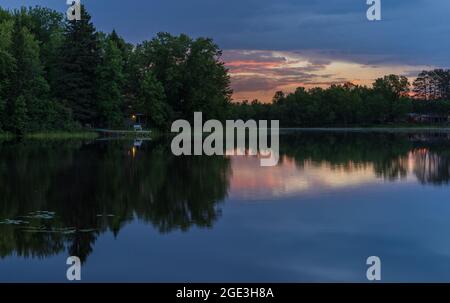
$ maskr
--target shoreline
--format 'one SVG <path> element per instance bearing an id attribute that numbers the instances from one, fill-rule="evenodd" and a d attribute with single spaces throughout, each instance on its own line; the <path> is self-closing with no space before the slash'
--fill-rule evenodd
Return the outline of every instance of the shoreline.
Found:
<path id="1" fill-rule="evenodd" d="M 23 139 L 40 140 L 56 140 L 77 139 L 95 139 L 100 136 L 96 133 L 91 131 L 72 131 L 74 132 L 66 131 L 50 131 L 48 132 L 40 132 L 24 134 L 21 138 Z M 0 140 L 11 140 L 19 138 L 19 136 L 9 133 L 0 133 Z"/>
<path id="2" fill-rule="evenodd" d="M 130 138 L 130 139 L 141 136 L 145 137 L 158 136 L 165 134 L 173 134 L 170 132 L 164 132 L 152 129 L 152 130 L 140 132 L 136 132 L 125 130 L 119 130 L 110 132 L 115 135 L 109 136 L 103 136 L 102 133 L 109 133 L 107 132 L 99 132 L 94 130 L 84 131 L 57 131 L 41 132 L 25 134 L 22 138 L 24 139 L 41 140 L 58 140 L 81 139 L 117 138 Z M 298 131 L 307 132 L 437 132 L 450 133 L 450 126 L 418 126 L 368 126 L 366 127 L 356 126 L 354 127 L 281 127 L 280 132 Z M 0 133 L 0 140 L 6 141 L 18 138 L 17 136 L 10 133 Z"/>
<path id="3" fill-rule="evenodd" d="M 416 127 L 394 126 L 379 126 L 377 127 L 322 127 L 300 128 L 302 127 L 297 128 L 293 127 L 294 128 L 280 128 L 280 131 L 308 131 L 315 132 L 313 131 L 322 132 L 382 132 L 434 132 L 432 131 L 439 132 L 450 132 L 450 127 Z"/>

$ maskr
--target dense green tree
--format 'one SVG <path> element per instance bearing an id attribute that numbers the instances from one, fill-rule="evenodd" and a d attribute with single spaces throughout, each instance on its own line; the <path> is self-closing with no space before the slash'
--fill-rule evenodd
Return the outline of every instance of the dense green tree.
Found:
<path id="1" fill-rule="evenodd" d="M 222 54 L 217 45 L 213 43 L 212 39 L 198 38 L 190 43 L 189 50 L 187 56 L 183 86 L 184 101 L 183 106 L 185 117 L 191 117 L 193 112 L 197 111 L 201 111 L 206 119 L 224 119 L 227 108 L 231 98 L 230 79 L 224 64 L 220 59 Z"/>
<path id="2" fill-rule="evenodd" d="M 61 17 L 50 18 L 61 14 L 46 9 L 34 8 L 29 9 L 22 9 L 9 14 L 9 18 L 0 23 L 0 61 L 5 63 L 0 65 L 0 71 L 4 76 L 0 82 L 0 93 L 6 103 L 2 121 L 10 131 L 17 129 L 12 123 L 15 101 L 20 96 L 25 100 L 27 116 L 25 130 L 30 131 L 57 129 L 66 129 L 70 124 L 71 119 L 66 110 L 54 101 L 48 81 L 51 77 L 49 73 L 51 59 L 49 53 L 56 53 L 56 46 L 51 43 L 51 38 L 45 38 L 56 36 L 62 29 L 56 20 Z M 45 55 L 42 54 L 47 47 L 48 51 Z"/>
<path id="3" fill-rule="evenodd" d="M 58 77 L 58 98 L 66 103 L 73 113 L 73 117 L 82 124 L 92 124 L 96 122 L 98 105 L 96 103 L 96 82 L 97 69 L 101 59 L 100 54 L 98 35 L 89 15 L 84 6 L 81 7 L 81 20 L 67 21 L 66 28 L 64 34 L 64 41 L 60 50 L 60 57 Z"/>
<path id="4" fill-rule="evenodd" d="M 109 127 L 118 127 L 122 126 L 123 122 L 122 103 L 123 105 L 122 94 L 124 80 L 123 69 L 123 58 L 120 50 L 113 39 L 107 38 L 105 43 L 105 47 L 103 57 L 97 73 L 98 93 L 97 91 L 98 103 L 98 108 L 99 122 L 103 125 Z"/>
<path id="5" fill-rule="evenodd" d="M 39 7 L 29 8 L 28 14 L 29 16 L 29 25 L 26 25 L 39 43 L 40 49 L 40 58 L 45 74 L 47 80 L 50 85 L 53 93 L 55 92 L 57 81 L 57 75 L 59 51 L 64 39 L 64 29 L 63 14 L 47 8 Z"/>
<path id="6" fill-rule="evenodd" d="M 384 94 L 388 98 L 393 98 L 398 99 L 402 96 L 406 96 L 410 90 L 410 85 L 408 79 L 404 76 L 400 76 L 391 74 L 375 80 L 373 84 L 373 89 L 378 92 Z"/>
<path id="7" fill-rule="evenodd" d="M 31 32 L 27 28 L 23 26 L 21 15 L 15 15 L 15 21 L 11 49 L 12 54 L 15 60 L 15 68 L 12 74 L 12 78 L 8 95 L 10 107 L 6 109 L 12 120 L 8 127 L 12 129 L 18 129 L 12 121 L 23 120 L 21 119 L 15 119 L 13 115 L 17 112 L 21 114 L 21 110 L 17 111 L 13 107 L 23 102 L 16 102 L 17 98 L 21 97 L 25 102 L 26 111 L 28 120 L 25 121 L 26 129 L 31 130 L 38 130 L 49 127 L 48 123 L 50 122 L 52 110 L 52 102 L 49 98 L 49 87 L 44 75 L 44 71 L 40 61 L 39 50 L 40 52 L 39 43 Z"/>
<path id="8" fill-rule="evenodd" d="M 350 84 L 338 85 L 333 85 L 325 89 L 320 88 L 306 89 L 302 87 L 297 88 L 295 92 L 287 94 L 280 91 L 275 93 L 272 103 L 264 106 L 259 102 L 248 103 L 247 101 L 232 104 L 229 117 L 233 119 L 247 118 L 246 119 L 258 118 L 279 120 L 282 127 L 301 127 L 367 125 L 398 122 L 405 118 L 407 113 L 411 111 L 411 100 L 407 97 L 408 87 L 408 82 L 405 77 L 390 75 L 376 80 L 372 88 Z"/>
<path id="9" fill-rule="evenodd" d="M 152 70 L 158 80 L 163 84 L 169 106 L 180 116 L 183 115 L 184 104 L 186 101 L 183 91 L 184 87 L 183 84 L 184 76 L 186 72 L 185 67 L 186 58 L 188 53 L 191 40 L 188 36 L 182 35 L 175 37 L 167 33 L 159 33 L 155 38 L 150 41 L 145 41 L 140 45 L 138 45 L 137 50 L 139 64 L 144 70 L 141 71 L 141 77 L 143 77 L 148 69 Z"/>
<path id="10" fill-rule="evenodd" d="M 14 110 L 14 105 L 16 100 L 23 92 L 23 87 L 25 83 L 26 64 L 25 49 L 25 31 L 22 25 L 21 17 L 16 15 L 14 19 L 13 27 L 11 37 L 11 46 L 10 50 L 11 54 L 14 59 L 14 69 L 11 74 L 10 77 L 7 94 L 8 98 L 6 106 L 7 120 L 5 121 L 7 126 L 8 127 L 12 128 L 9 121 Z"/>
<path id="11" fill-rule="evenodd" d="M 153 40 L 144 42 L 136 48 L 136 60 L 141 68 L 141 73 L 150 68 L 156 77 L 163 85 L 168 104 L 174 114 L 171 119 L 181 117 L 192 120 L 193 111 L 202 111 L 206 118 L 223 118 L 231 97 L 230 80 L 221 58 L 221 52 L 211 39 L 200 38 L 193 40 L 185 35 L 173 36 L 168 33 L 159 33 Z"/>
<path id="12" fill-rule="evenodd" d="M 11 39 L 13 26 L 14 22 L 8 18 L 1 17 L 0 20 L 0 86 L 0 131 L 4 128 L 7 116 L 6 111 L 7 94 L 9 87 L 11 79 L 11 75 L 15 67 L 15 62 L 14 57 L 10 54 L 11 48 Z"/>
<path id="13" fill-rule="evenodd" d="M 12 109 L 11 116 L 11 120 L 9 128 L 13 133 L 20 136 L 24 134 L 26 130 L 28 120 L 27 113 L 26 98 L 21 95 L 14 99 Z"/>
<path id="14" fill-rule="evenodd" d="M 116 46 L 119 50 L 124 61 L 128 62 L 130 55 L 131 57 L 131 52 L 133 49 L 133 45 L 131 44 L 126 42 L 123 38 L 119 36 L 115 30 L 114 29 L 108 37 Z"/>
<path id="15" fill-rule="evenodd" d="M 382 95 L 383 102 L 382 102 L 385 107 L 383 110 L 384 122 L 394 122 L 398 120 L 406 114 L 410 110 L 409 104 L 409 100 L 407 97 L 410 91 L 410 85 L 408 79 L 404 76 L 399 76 L 391 74 L 378 79 L 374 82 L 373 87 L 374 93 Z"/>
<path id="16" fill-rule="evenodd" d="M 140 89 L 138 102 L 137 106 L 137 110 L 145 115 L 150 118 L 151 126 L 161 128 L 167 128 L 169 122 L 168 118 L 170 114 L 168 106 L 166 102 L 166 98 L 163 85 L 157 80 L 155 76 L 151 71 L 147 71 L 142 81 Z"/>

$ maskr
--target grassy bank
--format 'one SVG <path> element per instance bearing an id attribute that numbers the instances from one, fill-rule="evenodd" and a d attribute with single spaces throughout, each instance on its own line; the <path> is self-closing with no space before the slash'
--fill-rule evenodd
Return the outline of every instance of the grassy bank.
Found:
<path id="1" fill-rule="evenodd" d="M 120 138 L 125 139 L 148 138 L 156 139 L 168 135 L 174 135 L 168 131 L 163 131 L 156 129 L 151 129 L 141 133 L 127 130 L 121 131 L 116 131 L 109 133 L 104 133 L 87 130 L 87 131 L 80 130 L 76 131 L 60 131 L 40 132 L 26 134 L 22 137 L 26 139 L 45 140 L 68 140 L 72 139 L 85 140 L 92 140 L 100 137 L 107 138 Z M 450 131 L 450 126 L 445 125 L 424 125 L 402 124 L 388 125 L 359 126 L 359 125 L 338 127 L 325 126 L 321 127 L 281 127 L 280 130 L 323 131 L 435 131 Z M 0 133 L 0 140 L 11 140 L 17 137 L 15 135 L 8 133 Z"/>
<path id="2" fill-rule="evenodd" d="M 136 138 L 145 138 L 150 137 L 152 138 L 159 137 L 165 134 L 165 132 L 156 129 L 152 129 L 141 132 L 137 132 L 126 130 L 121 130 L 106 132 L 90 130 L 59 131 L 37 132 L 32 133 L 28 133 L 22 136 L 23 139 L 46 140 L 61 140 L 80 139 L 89 140 L 96 139 L 100 137 L 110 137 L 131 139 Z M 11 140 L 17 138 L 17 136 L 13 134 L 9 133 L 0 133 L 0 140 Z"/>
<path id="3" fill-rule="evenodd" d="M 66 132 L 60 132 L 56 131 L 54 132 L 43 132 L 26 134 L 24 137 L 27 139 L 32 139 L 53 140 L 75 139 L 94 139 L 98 137 L 99 136 L 96 132 L 88 131 Z"/>

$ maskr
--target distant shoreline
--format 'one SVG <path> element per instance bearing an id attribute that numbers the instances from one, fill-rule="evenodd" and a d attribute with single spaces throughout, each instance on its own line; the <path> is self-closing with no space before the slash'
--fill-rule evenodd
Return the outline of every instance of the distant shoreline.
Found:
<path id="1" fill-rule="evenodd" d="M 446 132 L 450 132 L 450 127 L 429 127 L 431 126 L 424 127 L 410 126 L 412 127 L 398 126 L 379 126 L 377 127 L 322 127 L 300 128 L 293 127 L 291 128 L 280 128 L 280 131 L 311 131 L 324 132 L 328 131 L 335 132 L 372 132 L 370 131 L 377 132 L 416 132 L 431 131 Z"/>

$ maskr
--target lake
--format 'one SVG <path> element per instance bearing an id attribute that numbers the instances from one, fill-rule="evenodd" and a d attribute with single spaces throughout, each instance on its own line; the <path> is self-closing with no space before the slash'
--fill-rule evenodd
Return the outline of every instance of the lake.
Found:
<path id="1" fill-rule="evenodd" d="M 78 256 L 82 262 L 82 281 L 89 282 L 366 282 L 366 261 L 369 256 L 378 256 L 382 263 L 382 282 L 450 282 L 450 133 L 441 132 L 287 131 L 280 136 L 280 164 L 275 167 L 261 167 L 258 157 L 173 157 L 168 139 L 148 140 L 40 141 L 0 142 L 0 282 L 66 282 L 67 256 Z"/>

